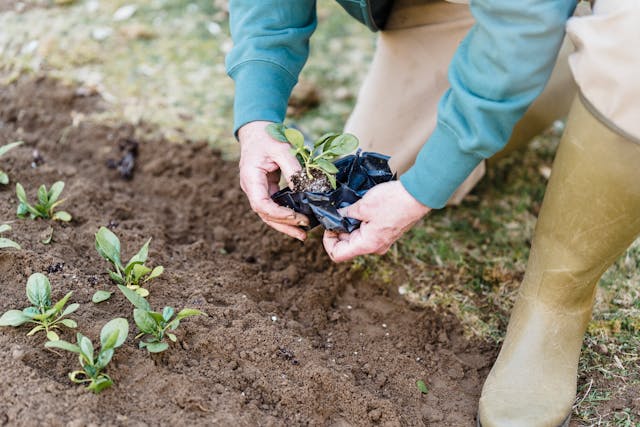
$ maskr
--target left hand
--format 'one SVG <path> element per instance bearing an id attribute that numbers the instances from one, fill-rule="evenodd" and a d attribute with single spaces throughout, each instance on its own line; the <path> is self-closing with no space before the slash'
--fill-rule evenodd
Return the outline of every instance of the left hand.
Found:
<path id="1" fill-rule="evenodd" d="M 417 221 L 430 212 L 430 208 L 420 203 L 406 191 L 399 180 L 378 185 L 367 192 L 363 198 L 354 204 L 340 211 L 342 215 L 362 221 L 360 228 L 351 233 L 338 233 L 330 231 L 325 231 L 323 242 L 325 248 L 331 259 L 335 262 L 347 261 L 359 255 L 372 254 L 385 254 L 393 243 L 414 225 Z"/>

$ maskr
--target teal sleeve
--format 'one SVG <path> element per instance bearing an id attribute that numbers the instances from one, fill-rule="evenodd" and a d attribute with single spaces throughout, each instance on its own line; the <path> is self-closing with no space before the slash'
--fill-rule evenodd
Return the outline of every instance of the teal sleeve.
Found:
<path id="1" fill-rule="evenodd" d="M 450 87 L 439 103 L 437 124 L 435 130 L 419 153 L 415 163 L 400 179 L 407 191 L 423 204 L 432 208 L 442 208 L 456 189 L 482 160 L 490 157 L 505 146 L 516 123 L 543 89 L 553 68 L 564 34 L 565 23 L 575 7 L 576 0 L 471 0 L 471 10 L 476 22 L 457 50 L 451 63 L 448 74 Z"/>
<path id="2" fill-rule="evenodd" d="M 300 72 L 308 57 L 309 51 L 309 39 L 317 26 L 316 0 L 229 0 L 231 34 L 235 45 L 226 58 L 227 73 L 235 82 L 234 119 L 234 135 L 242 125 L 252 121 L 263 120 L 278 122 L 284 121 L 288 100 Z"/>

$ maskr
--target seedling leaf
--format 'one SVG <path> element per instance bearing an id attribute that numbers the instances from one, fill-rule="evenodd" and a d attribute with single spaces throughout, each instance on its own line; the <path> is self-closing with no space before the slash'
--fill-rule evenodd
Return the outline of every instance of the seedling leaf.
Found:
<path id="1" fill-rule="evenodd" d="M 51 303 L 51 288 L 50 283 L 47 277 L 40 273 L 34 273 L 29 278 L 27 284 L 27 296 L 29 300 L 34 306 L 42 308 L 43 307 L 48 307 Z"/>
<path id="2" fill-rule="evenodd" d="M 70 222 L 72 219 L 72 217 L 68 212 L 64 211 L 58 211 L 53 214 L 52 220 L 56 220 L 66 222 Z"/>
<path id="3" fill-rule="evenodd" d="M 286 138 L 291 144 L 291 145 L 297 149 L 304 149 L 304 137 L 302 133 L 296 129 L 291 128 L 287 128 L 284 132 Z"/>
<path id="4" fill-rule="evenodd" d="M 56 348 L 68 351 L 75 353 L 81 354 L 81 351 L 78 345 L 73 344 L 63 340 L 57 340 L 55 341 L 49 341 L 45 343 L 45 347 L 50 348 Z"/>
<path id="5" fill-rule="evenodd" d="M 418 380 L 417 382 L 416 380 L 416 385 L 419 391 L 423 394 L 428 394 L 429 391 L 424 381 L 422 380 Z"/>
<path id="6" fill-rule="evenodd" d="M 170 347 L 169 346 L 168 344 L 164 342 L 160 342 L 146 343 L 142 341 L 141 341 L 139 346 L 142 348 L 146 348 L 150 353 L 158 353 L 166 350 Z"/>
<path id="7" fill-rule="evenodd" d="M 75 320 L 69 319 L 63 319 L 59 322 L 61 323 L 67 327 L 70 328 L 77 328 L 77 323 Z"/>
<path id="8" fill-rule="evenodd" d="M 10 326 L 14 327 L 19 326 L 30 321 L 32 318 L 26 315 L 21 311 L 17 310 L 9 310 L 3 314 L 0 318 L 0 326 Z"/>
<path id="9" fill-rule="evenodd" d="M 0 146 L 0 156 L 2 156 L 12 149 L 17 147 L 18 146 L 23 144 L 23 141 L 17 141 L 15 142 L 6 144 L 2 146 Z"/>
<path id="10" fill-rule="evenodd" d="M 47 192 L 48 199 L 48 203 L 53 204 L 54 202 L 55 204 L 58 199 L 64 188 L 65 184 L 61 181 L 56 181 L 51 187 L 48 193 Z"/>
<path id="11" fill-rule="evenodd" d="M 77 303 L 72 303 L 74 304 L 70 304 L 63 312 L 61 316 L 66 316 L 74 312 L 79 308 L 79 304 Z"/>
<path id="12" fill-rule="evenodd" d="M 83 335 L 79 334 L 78 344 L 82 354 L 86 361 L 93 365 L 94 354 L 94 350 L 93 345 L 90 339 Z"/>
<path id="13" fill-rule="evenodd" d="M 7 238 L 0 238 L 0 249 L 7 248 L 11 248 L 19 250 L 21 249 L 21 246 L 15 242 Z"/>
<path id="14" fill-rule="evenodd" d="M 112 293 L 112 292 L 101 290 L 98 291 L 93 294 L 92 298 L 92 302 L 96 304 L 107 300 L 111 297 Z"/>
<path id="15" fill-rule="evenodd" d="M 118 287 L 125 296 L 136 308 L 147 311 L 151 311 L 151 307 L 149 303 L 143 298 L 134 291 L 122 285 L 118 285 Z"/>
<path id="16" fill-rule="evenodd" d="M 139 252 L 132 257 L 129 261 L 126 267 L 127 273 L 132 265 L 136 264 L 144 264 L 148 257 L 148 251 L 149 245 L 151 241 L 151 238 L 146 241 L 146 242 L 139 251 Z"/>
<path id="17" fill-rule="evenodd" d="M 286 127 L 282 124 L 272 123 L 267 126 L 266 129 L 267 133 L 274 139 L 281 142 L 288 142 L 287 138 L 285 135 L 285 131 Z"/>
<path id="18" fill-rule="evenodd" d="M 146 282 L 159 276 L 163 274 L 164 270 L 164 267 L 162 266 L 156 266 L 151 272 L 145 279 L 144 281 Z"/>
<path id="19" fill-rule="evenodd" d="M 122 265 L 120 257 L 120 242 L 116 235 L 107 228 L 105 227 L 100 227 L 99 231 L 95 234 L 96 240 L 96 249 L 101 256 L 107 260 L 113 263 L 121 269 L 122 269 Z"/>
<path id="20" fill-rule="evenodd" d="M 199 310 L 195 309 L 185 308 L 178 313 L 176 317 L 177 320 L 181 320 L 187 317 L 201 315 L 202 315 L 206 314 Z"/>
<path id="21" fill-rule="evenodd" d="M 58 334 L 51 330 L 49 331 L 48 331 L 46 335 L 48 340 L 51 341 L 56 341 L 60 340 Z"/>
<path id="22" fill-rule="evenodd" d="M 128 335 L 129 331 L 129 325 L 127 320 L 123 318 L 116 318 L 111 320 L 104 325 L 101 331 L 100 338 L 102 345 L 106 342 L 109 337 L 109 335 L 116 331 L 118 332 L 118 336 L 115 345 L 112 347 L 116 348 L 120 347 L 125 341 Z"/>
<path id="23" fill-rule="evenodd" d="M 156 320 L 151 316 L 150 312 L 136 308 L 133 313 L 135 322 L 139 329 L 146 334 L 155 334 L 157 326 Z"/>

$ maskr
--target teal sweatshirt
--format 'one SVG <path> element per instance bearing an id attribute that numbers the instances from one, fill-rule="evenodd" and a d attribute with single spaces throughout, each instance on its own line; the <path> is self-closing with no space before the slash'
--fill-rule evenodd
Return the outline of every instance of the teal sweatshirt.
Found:
<path id="1" fill-rule="evenodd" d="M 470 6 L 476 22 L 455 53 L 448 72 L 450 88 L 440 100 L 436 128 L 419 153 L 415 163 L 400 179 L 407 191 L 429 208 L 442 208 L 456 189 L 482 160 L 490 157 L 504 147 L 516 123 L 543 89 L 551 72 L 564 35 L 565 22 L 573 12 L 577 0 L 472 0 Z M 309 39 L 317 26 L 316 0 L 229 0 L 231 33 L 235 44 L 226 60 L 227 72 L 235 80 L 234 131 L 249 122 L 259 120 L 280 122 L 284 120 L 289 97 L 309 53 Z M 362 0 L 355 3 L 368 4 Z"/>

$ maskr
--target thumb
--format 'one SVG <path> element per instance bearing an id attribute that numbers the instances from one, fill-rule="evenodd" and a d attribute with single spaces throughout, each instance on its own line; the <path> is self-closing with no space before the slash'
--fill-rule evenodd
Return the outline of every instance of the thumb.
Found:
<path id="1" fill-rule="evenodd" d="M 338 209 L 338 213 L 344 217 L 356 219 L 361 221 L 365 221 L 365 214 L 362 208 L 362 200 L 360 200 L 355 203 L 346 207 Z"/>
<path id="2" fill-rule="evenodd" d="M 286 152 L 278 156 L 275 160 L 279 167 L 283 175 L 286 179 L 290 185 L 290 179 L 293 174 L 302 169 L 302 167 L 299 162 L 297 158 L 294 156 L 287 150 Z"/>

